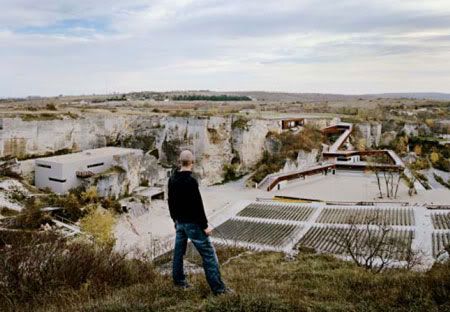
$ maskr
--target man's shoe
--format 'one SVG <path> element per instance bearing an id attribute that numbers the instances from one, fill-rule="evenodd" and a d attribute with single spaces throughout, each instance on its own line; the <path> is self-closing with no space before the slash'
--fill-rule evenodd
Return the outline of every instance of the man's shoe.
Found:
<path id="1" fill-rule="evenodd" d="M 174 286 L 181 289 L 185 290 L 190 288 L 191 286 L 187 283 L 174 283 Z"/>
<path id="2" fill-rule="evenodd" d="M 235 294 L 235 291 L 233 289 L 226 287 L 228 288 L 223 289 L 225 290 L 219 291 L 214 293 L 215 296 L 218 296 L 226 294 Z"/>

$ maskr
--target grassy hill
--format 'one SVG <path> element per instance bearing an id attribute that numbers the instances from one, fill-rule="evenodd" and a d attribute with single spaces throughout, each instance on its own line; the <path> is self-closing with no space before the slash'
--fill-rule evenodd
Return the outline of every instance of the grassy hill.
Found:
<path id="1" fill-rule="evenodd" d="M 170 276 L 159 273 L 158 264 L 144 261 L 128 260 L 122 255 L 115 254 L 108 246 L 95 246 L 89 243 L 74 241 L 69 242 L 53 237 L 26 237 L 27 244 L 0 233 L 0 311 L 7 311 L 450 311 L 450 265 L 437 265 L 427 272 L 413 272 L 402 270 L 390 270 L 377 274 L 362 269 L 349 262 L 338 260 L 331 256 L 319 255 L 306 251 L 292 259 L 288 259 L 281 253 L 257 253 L 231 249 L 218 249 L 224 278 L 236 293 L 216 297 L 212 296 L 202 274 L 190 275 L 190 281 L 193 287 L 188 290 L 175 289 L 172 285 Z"/>

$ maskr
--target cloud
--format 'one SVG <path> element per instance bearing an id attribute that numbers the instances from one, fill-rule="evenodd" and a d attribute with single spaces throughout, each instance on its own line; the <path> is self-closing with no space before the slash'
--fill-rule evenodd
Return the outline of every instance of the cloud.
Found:
<path id="1" fill-rule="evenodd" d="M 411 1 L 391 0 L 368 1 L 345 0 L 264 1 L 210 0 L 140 0 L 122 1 L 100 0 L 40 0 L 3 0 L 0 21 L 0 96 L 46 95 L 160 89 L 260 89 L 290 91 L 356 93 L 402 91 L 449 91 L 450 75 L 450 2 L 443 0 Z"/>

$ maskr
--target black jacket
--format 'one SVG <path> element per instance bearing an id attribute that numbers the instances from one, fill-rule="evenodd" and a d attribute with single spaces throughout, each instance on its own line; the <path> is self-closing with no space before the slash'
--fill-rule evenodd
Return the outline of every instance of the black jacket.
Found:
<path id="1" fill-rule="evenodd" d="M 194 223 L 200 225 L 202 229 L 207 229 L 208 223 L 204 210 L 202 199 L 199 190 L 199 186 L 197 180 L 192 176 L 192 172 L 188 171 L 175 171 L 169 179 L 168 188 L 168 199 L 170 215 L 174 222 L 187 223 Z"/>

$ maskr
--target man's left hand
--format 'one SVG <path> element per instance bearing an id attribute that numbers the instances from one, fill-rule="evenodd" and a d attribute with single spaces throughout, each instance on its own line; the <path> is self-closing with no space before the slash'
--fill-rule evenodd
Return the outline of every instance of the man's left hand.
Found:
<path id="1" fill-rule="evenodd" d="M 204 231 L 207 236 L 210 236 L 212 234 L 213 228 L 214 227 L 208 226 Z"/>

